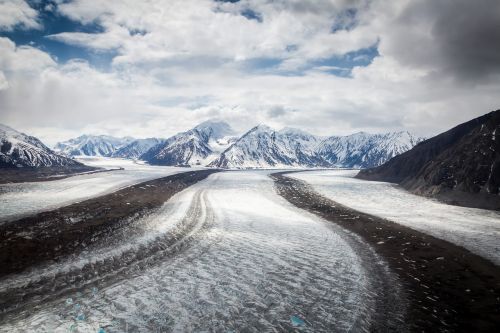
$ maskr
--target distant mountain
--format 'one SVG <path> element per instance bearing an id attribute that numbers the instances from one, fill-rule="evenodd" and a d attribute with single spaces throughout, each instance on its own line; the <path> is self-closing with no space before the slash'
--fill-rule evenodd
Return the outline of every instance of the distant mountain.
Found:
<path id="1" fill-rule="evenodd" d="M 332 166 L 348 168 L 367 168 L 380 165 L 400 154 L 407 151 L 423 140 L 422 138 L 418 138 L 406 131 L 381 134 L 370 134 L 362 132 L 343 137 L 335 136 L 330 137 L 321 142 L 317 150 L 320 157 L 326 161 L 328 165 Z"/>
<path id="2" fill-rule="evenodd" d="M 334 136 L 325 138 L 311 135 L 300 130 L 287 128 L 280 131 L 276 131 L 264 125 L 260 125 L 254 128 L 241 137 L 238 141 L 225 151 L 209 166 L 224 168 L 276 168 L 299 167 L 328 167 L 361 168 L 376 166 L 381 164 L 394 156 L 410 149 L 421 140 L 406 132 L 399 132 L 383 134 L 375 134 L 359 133 L 344 137 Z"/>
<path id="3" fill-rule="evenodd" d="M 9 168 L 32 167 L 36 168 L 45 167 L 57 167 L 82 166 L 82 164 L 71 159 L 57 154 L 46 146 L 36 137 L 26 135 L 0 123 L 0 168 Z"/>
<path id="4" fill-rule="evenodd" d="M 269 127 L 264 125 L 260 125 L 253 128 L 245 134 L 226 150 L 216 159 L 209 166 L 224 168 L 255 168 L 278 167 L 304 167 L 323 166 L 323 161 L 316 156 L 315 151 L 315 147 L 319 142 L 319 138 L 299 130 L 287 128 L 281 131 L 275 131 Z"/>
<path id="5" fill-rule="evenodd" d="M 149 150 L 155 146 L 163 143 L 167 140 L 163 139 L 153 138 L 147 138 L 145 139 L 137 139 L 122 147 L 114 151 L 111 155 L 113 157 L 125 158 L 130 159 L 137 159 Z"/>
<path id="6" fill-rule="evenodd" d="M 116 138 L 108 136 L 91 136 L 85 135 L 56 145 L 56 149 L 67 156 L 77 156 L 81 155 L 129 158 L 143 160 L 153 165 L 182 166 L 198 165 L 222 168 L 302 168 L 324 167 L 365 168 L 380 165 L 395 156 L 410 149 L 422 139 L 413 136 L 407 132 L 398 132 L 383 134 L 358 133 L 348 136 L 319 137 L 297 129 L 287 128 L 277 131 L 265 125 L 256 126 L 242 136 L 236 137 L 231 127 L 223 121 L 206 121 L 187 131 L 179 133 L 165 140 L 153 138 L 133 140 L 129 138 Z"/>
<path id="7" fill-rule="evenodd" d="M 62 142 L 57 143 L 54 148 L 58 152 L 67 156 L 99 156 L 110 157 L 117 150 L 125 146 L 134 140 L 132 137 L 116 138 L 111 136 L 103 135 L 96 136 L 92 135 L 82 135 L 82 136 Z"/>
<path id="8" fill-rule="evenodd" d="M 407 189 L 419 194 L 434 196 L 438 198 L 449 202 L 467 206 L 500 209 L 500 138 L 500 109 L 463 124 L 419 144 L 412 149 L 392 159 L 380 167 L 361 171 L 358 178 L 399 183 Z"/>
<path id="9" fill-rule="evenodd" d="M 163 143 L 152 148 L 139 158 L 146 161 L 151 164 L 158 165 L 206 165 L 218 156 L 220 152 L 229 146 L 234 140 L 233 136 L 233 131 L 227 123 L 220 121 L 207 121 L 188 131 L 177 134 L 167 140 Z"/>

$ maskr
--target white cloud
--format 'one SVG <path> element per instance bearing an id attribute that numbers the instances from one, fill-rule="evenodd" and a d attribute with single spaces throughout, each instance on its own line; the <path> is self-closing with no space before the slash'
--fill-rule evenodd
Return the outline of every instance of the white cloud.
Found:
<path id="1" fill-rule="evenodd" d="M 361 130 L 376 132 L 406 128 L 424 135 L 433 134 L 499 107 L 500 78 L 493 72 L 486 78 L 464 83 L 457 79 L 461 75 L 446 66 L 440 44 L 436 44 L 433 29 L 440 15 L 436 9 L 421 18 L 421 12 L 433 8 L 432 2 L 421 1 L 423 8 L 414 9 L 414 2 L 405 0 L 395 2 L 379 1 L 241 1 L 235 4 L 201 0 L 98 1 L 92 0 L 60 3 L 58 12 L 80 22 L 100 24 L 105 32 L 95 34 L 66 32 L 49 37 L 66 43 L 79 45 L 95 50 L 116 52 L 112 66 L 102 72 L 82 60 L 57 65 L 47 53 L 32 47 L 18 47 L 6 38 L 0 39 L 0 69 L 4 74 L 0 81 L 0 107 L 3 123 L 50 138 L 84 133 L 165 137 L 209 118 L 224 118 L 241 131 L 261 122 L 277 127 L 290 126 L 300 127 L 318 134 L 347 134 Z M 349 78 L 333 76 L 328 72 L 342 67 L 330 65 L 319 66 L 296 75 L 283 74 L 282 69 L 305 69 L 311 60 L 340 55 L 370 46 L 377 42 L 379 55 L 367 67 L 356 67 Z M 331 33 L 331 29 L 339 14 L 353 6 L 357 7 L 355 27 Z M 247 62 L 264 58 L 282 59 L 280 70 L 250 70 Z M 239 15 L 244 9 L 251 9 L 262 18 L 262 22 Z"/>
<path id="2" fill-rule="evenodd" d="M 50 55 L 36 48 L 29 46 L 24 46 L 16 47 L 15 43 L 9 39 L 4 37 L 0 37 L 0 70 L 7 71 L 35 71 L 44 68 L 57 65 Z"/>
<path id="3" fill-rule="evenodd" d="M 37 29 L 41 27 L 37 19 L 38 13 L 32 8 L 31 8 L 27 2 L 23 0 L 0 0 L 0 30 L 10 30 L 17 26 L 28 29 Z"/>
<path id="4" fill-rule="evenodd" d="M 137 63 L 162 60 L 181 56 L 200 57 L 218 57 L 231 60 L 242 60 L 260 57 L 314 59 L 338 55 L 373 45 L 377 37 L 367 30 L 343 31 L 332 35 L 331 30 L 336 18 L 347 6 L 348 2 L 340 1 L 307 2 L 291 1 L 243 1 L 236 3 L 219 3 L 207 0 L 153 0 L 145 2 L 130 1 L 115 1 L 79 0 L 59 5 L 59 9 L 61 13 L 84 23 L 97 22 L 104 27 L 104 32 L 93 34 L 70 32 L 52 35 L 51 38 L 94 49 L 117 49 L 120 54 L 116 59 L 116 63 Z M 244 17 L 240 12 L 250 9 L 262 17 L 262 22 Z M 287 49 L 290 45 L 294 45 L 295 52 L 290 53 Z"/>
<path id="5" fill-rule="evenodd" d="M 1 70 L 0 73 L 0 90 L 3 90 L 8 88 L 9 86 L 9 84 L 6 78 L 4 73 Z"/>

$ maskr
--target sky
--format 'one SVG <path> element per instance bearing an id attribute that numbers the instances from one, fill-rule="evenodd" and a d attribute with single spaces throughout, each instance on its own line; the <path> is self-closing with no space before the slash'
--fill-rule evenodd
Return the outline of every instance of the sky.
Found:
<path id="1" fill-rule="evenodd" d="M 429 137 L 470 119 L 500 108 L 500 1 L 496 0 L 239 0 L 0 0 L 0 122 L 37 137 L 50 144 L 86 133 L 141 137 L 167 137 L 209 119 L 225 120 L 241 133 L 262 122 L 274 128 L 295 127 L 320 135 L 344 135 L 362 131 L 374 133 L 403 130 Z"/>

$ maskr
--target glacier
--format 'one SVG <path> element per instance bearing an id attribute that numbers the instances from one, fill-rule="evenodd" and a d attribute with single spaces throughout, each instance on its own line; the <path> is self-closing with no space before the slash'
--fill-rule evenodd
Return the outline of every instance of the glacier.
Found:
<path id="1" fill-rule="evenodd" d="M 412 194 L 391 183 L 368 181 L 352 178 L 359 172 L 356 170 L 323 170 L 292 173 L 288 176 L 307 182 L 319 193 L 343 205 L 368 214 L 378 216 L 461 246 L 472 252 L 492 261 L 500 266 L 500 245 L 498 241 L 500 237 L 500 213 L 495 211 L 461 207 L 445 204 L 436 200 Z"/>
<path id="2" fill-rule="evenodd" d="M 175 167 L 160 167 L 137 163 L 131 160 L 112 158 L 83 158 L 78 160 L 90 166 L 101 167 L 111 171 L 80 175 L 57 180 L 42 182 L 34 182 L 7 184 L 0 184 L 0 222 L 17 218 L 31 214 L 64 206 L 69 204 L 115 191 L 121 188 L 145 181 L 166 176 L 185 171 L 190 169 Z"/>
<path id="3" fill-rule="evenodd" d="M 284 331 L 296 329 L 307 332 L 322 330 L 329 331 L 369 330 L 370 323 L 380 322 L 379 301 L 392 306 L 391 319 L 400 325 L 405 306 L 398 298 L 400 286 L 381 258 L 355 236 L 334 225 L 296 208 L 275 193 L 267 170 L 217 173 L 172 197 L 166 209 L 143 221 L 148 227 L 143 238 L 136 239 L 138 250 L 186 219 L 192 219 L 196 226 L 188 237 L 195 237 L 189 246 L 174 256 L 162 255 L 154 265 L 149 266 L 139 262 L 131 267 L 126 279 L 119 278 L 122 273 L 110 271 L 106 275 L 116 274 L 117 279 L 110 283 L 92 281 L 83 288 L 68 291 L 58 299 L 27 310 L 5 321 L 0 330 L 7 332 L 40 331 L 100 331 L 113 332 L 136 331 L 234 331 L 238 330 L 261 331 L 275 330 Z M 119 262 L 121 250 L 108 244 L 101 249 L 90 249 L 81 258 L 96 258 L 94 265 L 104 265 L 108 262 Z M 50 271 L 72 270 L 78 272 L 79 265 L 69 263 L 54 263 L 45 270 L 50 277 Z M 35 270 L 28 276 L 18 276 L 14 282 L 3 281 L 2 288 L 9 288 L 11 283 L 27 283 L 26 278 L 32 281 L 38 277 Z M 121 241 L 122 246 L 133 246 L 134 242 Z"/>

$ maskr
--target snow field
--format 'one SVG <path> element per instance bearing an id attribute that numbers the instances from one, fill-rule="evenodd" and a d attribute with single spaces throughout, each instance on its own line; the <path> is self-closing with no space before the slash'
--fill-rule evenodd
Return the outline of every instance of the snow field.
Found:
<path id="1" fill-rule="evenodd" d="M 471 251 L 500 265 L 500 213 L 493 211 L 448 205 L 428 198 L 412 194 L 394 184 L 361 180 L 353 178 L 358 172 L 354 170 L 323 170 L 292 173 L 288 176 L 307 182 L 321 194 L 341 204 L 359 211 L 387 219 L 463 247 Z"/>
<path id="2" fill-rule="evenodd" d="M 273 184 L 266 172 L 247 172 L 218 173 L 173 197 L 166 215 L 196 219 L 199 226 L 190 247 L 172 257 L 166 257 L 155 265 L 140 269 L 137 275 L 110 285 L 100 286 L 98 282 L 26 317 L 21 316 L 1 327 L 0 331 L 48 330 L 57 332 L 72 329 L 80 331 L 96 331 L 102 328 L 107 332 L 140 331 L 219 331 L 246 330 L 255 332 L 292 330 L 298 324 L 301 331 L 346 331 L 350 330 L 367 331 L 377 313 L 376 300 L 380 298 L 380 282 L 391 278 L 380 273 L 385 269 L 373 269 L 384 264 L 372 253 L 360 255 L 352 240 L 353 236 L 345 233 L 340 229 L 292 206 L 273 191 Z M 186 213 L 185 204 L 177 204 L 178 200 L 187 201 L 191 196 L 196 207 L 193 213 Z M 158 214 L 156 228 L 160 231 L 171 218 L 162 219 Z M 399 286 L 393 285 L 392 293 L 396 294 Z"/>

